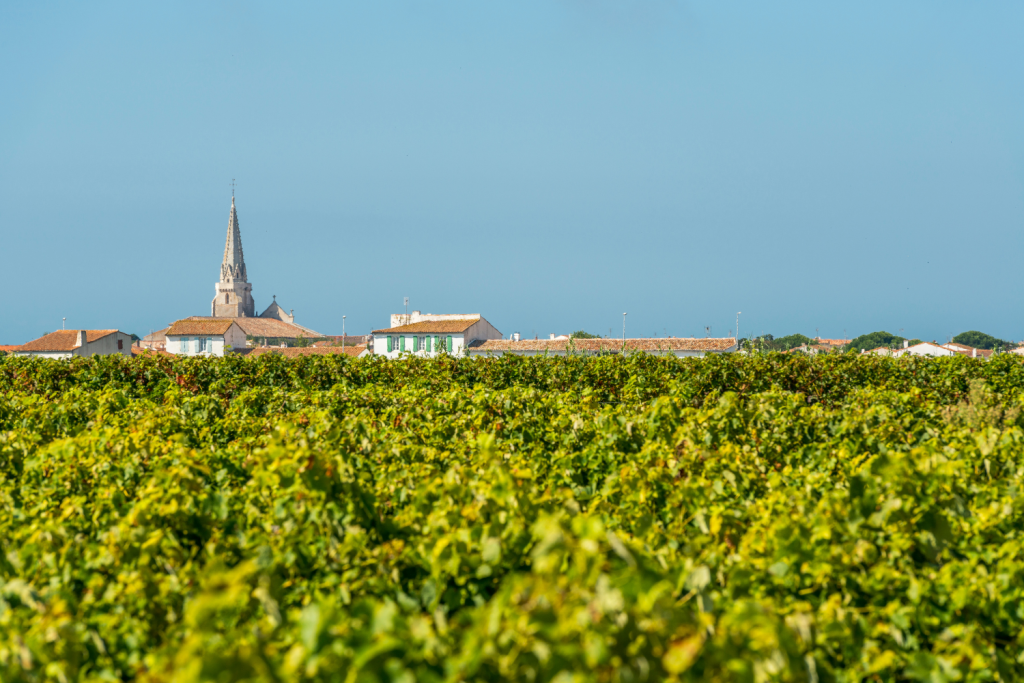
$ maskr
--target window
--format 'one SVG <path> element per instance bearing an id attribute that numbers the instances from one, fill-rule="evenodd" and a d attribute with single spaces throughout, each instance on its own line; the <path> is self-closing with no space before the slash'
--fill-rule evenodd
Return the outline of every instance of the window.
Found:
<path id="1" fill-rule="evenodd" d="M 227 304 L 229 303 L 229 294 L 225 293 L 225 299 L 224 303 Z"/>
<path id="2" fill-rule="evenodd" d="M 199 338 L 201 339 L 197 339 L 198 343 L 198 352 L 202 353 L 207 351 L 207 339 L 203 338 Z"/>
<path id="3" fill-rule="evenodd" d="M 122 339 L 118 339 L 117 342 L 117 346 L 118 350 L 123 350 L 123 341 Z"/>
<path id="4" fill-rule="evenodd" d="M 180 342 L 180 350 L 182 354 L 187 354 L 189 350 L 188 348 L 189 338 L 187 337 L 181 337 Z"/>
<path id="5" fill-rule="evenodd" d="M 207 338 L 207 351 L 211 353 L 213 352 L 213 339 L 211 338 Z"/>

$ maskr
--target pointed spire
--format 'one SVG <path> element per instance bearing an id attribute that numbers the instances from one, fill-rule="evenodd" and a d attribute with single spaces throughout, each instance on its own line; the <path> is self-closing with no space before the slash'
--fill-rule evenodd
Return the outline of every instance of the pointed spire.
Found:
<path id="1" fill-rule="evenodd" d="M 240 229 L 234 199 L 232 195 L 232 201 L 224 255 L 221 270 L 221 282 L 228 282 L 239 281 L 247 283 L 247 276 L 240 233 Z"/>

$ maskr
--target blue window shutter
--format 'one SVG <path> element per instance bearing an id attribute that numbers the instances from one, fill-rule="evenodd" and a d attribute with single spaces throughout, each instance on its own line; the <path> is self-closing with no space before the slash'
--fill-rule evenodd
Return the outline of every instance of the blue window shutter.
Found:
<path id="1" fill-rule="evenodd" d="M 180 344 L 181 353 L 188 353 L 188 347 L 189 337 L 181 337 Z"/>

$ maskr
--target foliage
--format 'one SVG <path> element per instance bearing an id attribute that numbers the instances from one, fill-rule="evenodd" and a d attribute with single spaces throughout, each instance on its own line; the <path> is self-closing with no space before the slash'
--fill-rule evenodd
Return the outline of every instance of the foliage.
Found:
<path id="1" fill-rule="evenodd" d="M 304 336 L 300 335 L 294 340 L 293 346 L 301 348 L 309 346 L 310 343 Z"/>
<path id="2" fill-rule="evenodd" d="M 800 334 L 794 334 L 782 337 L 775 338 L 770 335 L 764 335 L 759 338 L 762 342 L 761 348 L 777 351 L 786 351 L 805 344 L 813 344 L 815 340 Z"/>
<path id="3" fill-rule="evenodd" d="M 877 331 L 872 333 L 859 336 L 853 339 L 848 346 L 849 350 L 859 352 L 862 350 L 870 350 L 881 347 L 892 348 L 901 346 L 905 338 L 883 331 Z"/>
<path id="4" fill-rule="evenodd" d="M 344 356 L 239 358 L 101 357 L 63 361 L 8 357 L 0 365 L 0 681 L 357 681 L 870 681 L 1004 681 L 1024 678 L 1023 422 L 1024 361 L 1016 357 L 923 359 L 765 353 L 688 359 L 670 357 L 354 359 Z"/>
<path id="5" fill-rule="evenodd" d="M 600 335 L 591 334 L 583 330 L 579 330 L 574 332 L 569 335 L 570 339 L 594 339 L 601 338 Z"/>
<path id="6" fill-rule="evenodd" d="M 1001 340 L 990 335 L 977 331 L 972 330 L 957 335 L 951 340 L 955 343 L 961 344 L 975 348 L 988 350 L 1000 348 L 1013 348 L 1016 346 L 1013 342 Z"/>

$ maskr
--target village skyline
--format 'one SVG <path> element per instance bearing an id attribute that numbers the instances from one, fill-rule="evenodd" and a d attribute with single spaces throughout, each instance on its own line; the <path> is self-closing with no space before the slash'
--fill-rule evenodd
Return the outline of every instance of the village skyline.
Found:
<path id="1" fill-rule="evenodd" d="M 0 110 L 0 284 L 7 293 L 0 344 L 19 344 L 61 326 L 145 333 L 208 310 L 220 262 L 233 178 L 257 314 L 278 298 L 305 326 L 329 334 L 365 334 L 404 309 L 480 313 L 503 332 L 531 338 L 582 330 L 614 338 L 627 311 L 627 337 L 730 336 L 740 315 L 740 334 L 848 338 L 880 330 L 938 342 L 974 329 L 1008 340 L 1024 340 L 1024 323 L 1011 310 L 1024 243 L 1024 47 L 1016 36 L 1024 8 L 999 1 L 983 8 L 910 2 L 885 12 L 859 7 L 652 4 L 628 9 L 609 3 L 526 3 L 517 7 L 309 5 L 299 9 L 260 3 L 139 7 L 128 3 L 0 7 L 0 57 L 15 67 L 0 75 L 8 105 Z"/>

